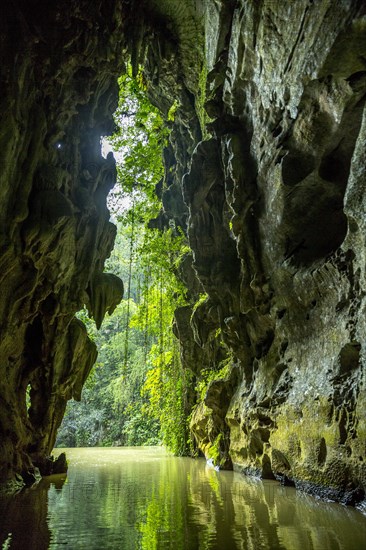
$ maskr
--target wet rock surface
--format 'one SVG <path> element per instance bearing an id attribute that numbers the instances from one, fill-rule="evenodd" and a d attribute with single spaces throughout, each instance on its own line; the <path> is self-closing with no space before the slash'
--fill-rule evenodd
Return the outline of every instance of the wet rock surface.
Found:
<path id="1" fill-rule="evenodd" d="M 207 367 L 213 372 L 204 397 L 199 397 L 191 419 L 192 439 L 208 459 L 215 454 L 219 462 L 242 472 L 275 479 L 318 495 L 352 504 L 363 500 L 365 487 L 365 325 L 363 312 L 365 307 L 365 128 L 366 66 L 364 60 L 366 40 L 363 6 L 357 2 L 206 2 L 197 3 L 206 47 L 204 56 L 196 60 L 205 79 L 205 87 L 183 71 L 181 97 L 189 90 L 196 97 L 193 114 L 182 99 L 177 110 L 175 135 L 184 135 L 182 128 L 188 127 L 183 144 L 190 155 L 182 182 L 182 194 L 188 210 L 187 231 L 192 252 L 192 267 L 201 285 L 201 291 L 186 277 L 196 303 L 191 314 L 180 321 L 182 356 L 198 381 Z M 182 17 L 177 3 L 169 2 L 171 19 Z M 179 168 L 183 160 L 180 155 L 181 142 L 172 143 Z M 223 378 L 220 373 L 223 361 L 232 366 Z M 184 57 L 186 44 L 181 46 L 180 54 Z M 196 365 L 201 357 L 201 375 Z M 166 71 L 175 71 L 172 63 Z M 180 181 L 181 167 L 175 181 Z"/>
<path id="2" fill-rule="evenodd" d="M 3 90 L 1 110 L 5 117 L 1 133 L 2 177 L 1 190 L 1 328 L 0 433 L 4 476 L 28 470 L 36 458 L 48 456 L 68 397 L 79 395 L 96 353 L 75 313 L 85 302 L 99 323 L 121 294 L 122 285 L 101 275 L 104 261 L 113 244 L 114 233 L 104 201 L 116 175 L 113 160 L 101 158 L 99 138 L 113 129 L 111 116 L 116 100 L 116 79 L 129 55 L 135 68 L 142 63 L 151 100 L 167 115 L 173 104 L 177 105 L 170 142 L 164 154 L 167 171 L 162 213 L 150 224 L 162 228 L 173 224 L 187 232 L 191 252 L 180 267 L 191 305 L 176 312 L 174 331 L 180 342 L 182 363 L 193 379 L 187 403 L 194 445 L 209 457 L 212 452 L 223 466 L 276 479 L 316 494 L 354 504 L 363 500 L 366 482 L 365 366 L 365 272 L 366 38 L 364 4 L 356 0 L 276 2 L 193 0 L 184 3 L 176 1 L 112 2 L 77 2 L 65 12 L 55 6 L 42 10 L 39 2 L 18 2 L 19 8 L 1 22 Z M 205 370 L 212 372 L 204 396 L 194 391 Z M 20 28 L 24 37 L 16 46 L 9 38 Z M 31 406 L 25 405 L 28 386 Z"/>
<path id="3" fill-rule="evenodd" d="M 113 9 L 109 18 L 107 5 L 79 2 L 66 9 L 63 3 L 47 6 L 42 2 L 19 2 L 8 4 L 2 11 L 0 26 L 1 50 L 1 150 L 0 271 L 1 275 L 0 324 L 1 333 L 0 348 L 1 373 L 0 382 L 0 458 L 1 480 L 12 480 L 16 474 L 28 484 L 35 480 L 34 465 L 39 466 L 42 473 L 51 473 L 58 464 L 47 464 L 68 398 L 80 399 L 82 386 L 97 356 L 95 345 L 89 339 L 83 324 L 74 314 L 86 304 L 99 326 L 107 310 L 111 311 L 123 296 L 123 285 L 111 275 L 102 274 L 105 260 L 113 246 L 115 231 L 106 206 L 106 196 L 116 181 L 115 159 L 101 157 L 99 137 L 113 130 L 112 114 L 116 105 L 118 90 L 116 78 L 120 72 L 120 38 L 112 38 L 111 31 L 121 25 Z M 104 31 L 102 44 L 99 28 L 102 21 Z"/>

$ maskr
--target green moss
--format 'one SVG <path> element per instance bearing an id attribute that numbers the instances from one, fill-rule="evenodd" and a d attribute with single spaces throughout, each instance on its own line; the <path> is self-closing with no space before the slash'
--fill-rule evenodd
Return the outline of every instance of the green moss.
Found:
<path id="1" fill-rule="evenodd" d="M 220 444 L 223 438 L 223 434 L 221 432 L 211 444 L 211 445 L 207 447 L 207 454 L 208 458 L 212 460 L 214 465 L 219 467 L 223 464 L 221 464 L 221 459 Z"/>
<path id="2" fill-rule="evenodd" d="M 198 394 L 199 400 L 203 401 L 209 386 L 213 381 L 219 380 L 223 380 L 229 376 L 233 360 L 230 354 L 229 357 L 220 363 L 217 370 L 209 369 L 203 369 L 200 373 L 200 379 L 195 388 Z M 220 332 L 216 332 L 216 337 L 220 336 Z"/>
<path id="3" fill-rule="evenodd" d="M 193 306 L 192 311 L 192 317 L 193 315 L 200 306 L 205 303 L 208 298 L 208 294 L 207 293 L 204 293 L 200 294 L 198 299 Z"/>
<path id="4" fill-rule="evenodd" d="M 273 450 L 282 453 L 288 461 L 291 468 L 291 475 L 295 478 L 331 488 L 342 488 L 348 479 L 348 473 L 349 461 L 345 450 L 343 455 L 339 447 L 339 424 L 331 414 L 330 403 L 324 398 L 320 398 L 317 402 L 303 405 L 300 414 L 297 408 L 292 406 L 283 407 L 281 413 L 276 419 L 277 429 L 271 434 L 270 443 Z"/>
<path id="5" fill-rule="evenodd" d="M 176 113 L 178 108 L 180 104 L 178 100 L 175 100 L 171 106 L 167 114 L 167 120 L 173 122 L 174 122 Z"/>

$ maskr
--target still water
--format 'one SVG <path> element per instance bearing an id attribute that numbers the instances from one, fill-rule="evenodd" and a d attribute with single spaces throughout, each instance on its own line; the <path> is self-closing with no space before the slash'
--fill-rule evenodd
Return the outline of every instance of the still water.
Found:
<path id="1" fill-rule="evenodd" d="M 366 518 L 357 510 L 332 503 L 325 503 L 274 482 L 249 479 L 232 472 L 217 472 L 202 459 L 196 460 L 173 457 L 158 447 L 136 448 L 95 448 L 66 450 L 69 461 L 69 476 L 54 476 L 43 480 L 36 486 L 10 498 L 0 500 L 0 547 L 13 550 L 76 549 L 166 550 L 230 550 L 234 549 L 257 550 L 363 550 L 366 546 Z"/>

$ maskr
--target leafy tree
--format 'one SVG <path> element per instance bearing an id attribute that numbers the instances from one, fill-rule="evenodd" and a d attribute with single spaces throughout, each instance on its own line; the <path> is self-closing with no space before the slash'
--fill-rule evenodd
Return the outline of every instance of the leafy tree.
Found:
<path id="1" fill-rule="evenodd" d="M 164 185 L 163 149 L 167 142 L 169 131 L 157 109 L 148 101 L 142 73 L 132 78 L 131 70 L 120 78 L 120 99 L 115 118 L 120 130 L 110 139 L 117 159 L 118 183 L 110 199 L 109 207 L 118 223 L 118 234 L 115 247 L 105 269 L 120 276 L 127 284 L 126 297 L 111 316 L 104 321 L 101 329 L 98 333 L 84 312 L 80 313 L 99 349 L 98 362 L 83 391 L 81 403 L 70 402 L 58 439 L 58 445 L 138 445 L 163 443 L 177 454 L 185 454 L 187 437 L 184 404 L 187 380 L 181 366 L 178 345 L 172 332 L 173 315 L 176 307 L 184 304 L 184 288 L 176 275 L 179 262 L 187 249 L 185 235 L 174 229 L 161 231 L 149 228 L 149 221 L 158 214 L 161 204 L 155 192 L 156 185 Z"/>

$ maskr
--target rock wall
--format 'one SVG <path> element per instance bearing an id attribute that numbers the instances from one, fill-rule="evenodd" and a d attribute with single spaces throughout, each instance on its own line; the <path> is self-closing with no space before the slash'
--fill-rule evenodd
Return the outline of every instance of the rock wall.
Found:
<path id="1" fill-rule="evenodd" d="M 2 479 L 30 469 L 49 453 L 68 397 L 78 395 L 97 353 L 74 314 L 86 303 L 99 326 L 106 310 L 112 309 L 122 295 L 122 283 L 102 273 L 104 261 L 113 244 L 114 234 L 104 200 L 115 179 L 114 160 L 100 156 L 100 137 L 113 129 L 111 115 L 116 103 L 116 78 L 123 69 L 123 59 L 130 57 L 134 67 L 143 64 L 150 97 L 167 117 L 173 105 L 175 114 L 170 142 L 164 153 L 166 175 L 162 214 L 151 224 L 161 228 L 174 224 L 186 230 L 192 252 L 180 268 L 192 305 L 177 311 L 174 330 L 181 343 L 182 364 L 194 375 L 187 402 L 192 409 L 191 432 L 197 448 L 223 466 L 284 481 L 323 496 L 354 503 L 364 499 L 366 478 L 365 454 L 365 158 L 366 30 L 364 2 L 356 0 L 171 0 L 72 2 L 46 6 L 40 1 L 16 1 L 1 20 L 1 177 L 1 329 L 0 430 Z M 208 374 L 212 374 L 203 398 L 193 387 Z"/>
<path id="2" fill-rule="evenodd" d="M 197 394 L 190 427 L 198 448 L 222 466 L 265 477 L 276 478 L 322 496 L 353 504 L 364 499 L 366 478 L 365 455 L 365 181 L 366 13 L 362 1 L 209 1 L 196 2 L 159 2 L 178 45 L 176 56 L 159 63 L 159 83 L 151 76 L 152 98 L 164 109 L 156 89 L 165 91 L 163 100 L 179 100 L 170 153 L 170 179 L 163 198 L 164 210 L 158 220 L 161 226 L 172 216 L 178 224 L 187 219 L 187 230 L 192 256 L 181 270 L 196 306 L 176 312 L 176 331 L 181 343 L 183 363 L 199 382 L 207 368 L 218 374 L 209 384 L 203 399 Z M 149 47 L 146 68 L 152 68 L 156 44 Z M 191 44 L 189 31 L 193 29 L 201 35 Z M 195 49 L 204 37 L 204 56 Z M 170 78 L 175 83 L 173 89 L 166 85 Z M 190 62 L 195 55 L 195 75 Z M 191 276 L 192 266 L 199 283 Z M 186 205 L 182 210 L 180 192 Z"/>
<path id="3" fill-rule="evenodd" d="M 115 228 L 110 220 L 105 198 L 116 180 L 115 161 L 110 155 L 106 160 L 101 156 L 100 137 L 114 130 L 112 115 L 118 96 L 117 76 L 121 73 L 122 21 L 113 2 L 58 2 L 51 5 L 37 1 L 17 1 L 3 7 L 0 22 L 1 60 L 1 106 L 0 151 L 1 158 L 0 263 L 1 290 L 0 303 L 0 479 L 31 482 L 35 475 L 35 465 L 47 473 L 50 466 L 48 460 L 68 398 L 80 399 L 81 389 L 97 355 L 94 343 L 89 340 L 83 324 L 74 315 L 86 304 L 99 326 L 106 311 L 111 311 L 122 298 L 123 284 L 117 277 L 103 273 L 104 262 L 113 247 Z"/>

